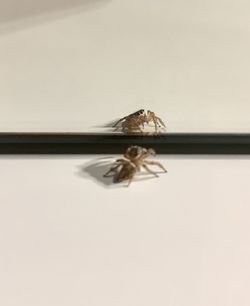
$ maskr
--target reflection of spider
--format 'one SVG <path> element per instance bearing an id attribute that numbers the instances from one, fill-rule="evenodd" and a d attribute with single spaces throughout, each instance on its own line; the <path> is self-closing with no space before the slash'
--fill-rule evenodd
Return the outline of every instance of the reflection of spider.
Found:
<path id="1" fill-rule="evenodd" d="M 128 180 L 128 187 L 133 179 L 136 173 L 141 171 L 141 166 L 148 172 L 154 175 L 154 176 L 158 177 L 157 173 L 149 169 L 148 165 L 156 165 L 161 168 L 164 172 L 168 172 L 167 171 L 160 162 L 145 160 L 149 155 L 155 155 L 155 152 L 152 148 L 148 149 L 138 146 L 130 146 L 126 151 L 124 155 L 125 159 L 117 159 L 114 166 L 103 176 L 106 177 L 113 177 L 113 182 L 118 183 L 123 181 Z"/>
<path id="2" fill-rule="evenodd" d="M 121 124 L 121 128 L 124 133 L 144 133 L 143 128 L 144 130 L 144 124 L 148 124 L 153 121 L 155 128 L 155 132 L 158 132 L 158 128 L 164 128 L 166 127 L 162 119 L 156 116 L 155 113 L 149 110 L 146 112 L 142 109 L 138 111 L 122 118 L 115 123 L 114 127 L 117 127 L 120 122 Z"/>

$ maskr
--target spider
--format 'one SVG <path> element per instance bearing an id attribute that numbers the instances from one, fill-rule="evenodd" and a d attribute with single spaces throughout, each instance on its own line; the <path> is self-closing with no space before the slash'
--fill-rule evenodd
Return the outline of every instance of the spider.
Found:
<path id="1" fill-rule="evenodd" d="M 128 180 L 128 186 L 129 186 L 137 172 L 140 172 L 142 167 L 148 172 L 158 178 L 158 174 L 150 169 L 147 165 L 156 165 L 161 168 L 164 172 L 168 172 L 161 163 L 154 161 L 148 160 L 144 160 L 151 155 L 155 155 L 155 151 L 151 148 L 147 149 L 139 146 L 130 146 L 126 151 L 124 155 L 125 159 L 117 159 L 114 165 L 103 177 L 113 177 L 113 183 L 117 183 Z"/>
<path id="2" fill-rule="evenodd" d="M 157 133 L 158 132 L 158 128 L 164 128 L 166 127 L 162 119 L 156 116 L 155 113 L 149 110 L 146 112 L 142 109 L 138 111 L 122 118 L 115 123 L 114 127 L 118 128 L 117 129 L 121 128 L 121 130 L 125 133 L 140 133 L 144 134 L 144 125 L 153 122 L 155 127 L 155 132 Z M 119 123 L 121 123 L 121 127 L 118 126 Z"/>

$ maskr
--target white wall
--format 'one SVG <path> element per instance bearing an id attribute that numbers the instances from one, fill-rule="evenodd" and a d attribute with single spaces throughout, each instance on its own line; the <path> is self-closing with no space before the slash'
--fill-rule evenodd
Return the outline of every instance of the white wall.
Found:
<path id="1" fill-rule="evenodd" d="M 167 123 L 169 132 L 192 131 L 197 132 L 208 131 L 249 132 L 250 64 L 249 18 L 250 2 L 245 0 L 154 0 L 45 0 L 41 1 L 21 0 L 10 0 L 0 2 L 0 131 L 104 131 L 99 127 L 115 119 L 141 108 L 148 108 L 158 113 Z"/>
<path id="2" fill-rule="evenodd" d="M 250 157 L 206 157 L 162 156 L 158 158 L 167 168 L 169 172 L 156 179 L 145 176 L 143 181 L 133 182 L 130 187 L 108 185 L 111 181 L 100 178 L 108 167 L 100 164 L 100 156 L 22 157 L 0 157 L 0 293 L 0 305 L 9 306 L 137 306 L 167 306 L 249 306 L 250 268 L 249 220 L 250 208 L 249 204 L 250 194 L 249 186 L 250 168 Z"/>

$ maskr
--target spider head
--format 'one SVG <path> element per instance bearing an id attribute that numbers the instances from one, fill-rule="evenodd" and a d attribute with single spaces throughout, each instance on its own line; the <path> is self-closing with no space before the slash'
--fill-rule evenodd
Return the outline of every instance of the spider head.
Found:
<path id="1" fill-rule="evenodd" d="M 154 155 L 156 154 L 154 149 L 150 148 L 148 149 L 138 146 L 131 146 L 126 150 L 126 154 L 125 152 L 124 156 L 132 161 L 137 160 L 141 158 L 145 158 L 145 157 L 150 155 Z"/>
<path id="2" fill-rule="evenodd" d="M 144 113 L 146 111 L 144 109 L 140 109 L 138 112 L 139 115 L 140 113 L 140 115 Z"/>
<path id="3" fill-rule="evenodd" d="M 130 146 L 126 151 L 125 156 L 126 156 L 131 159 L 134 159 L 135 158 L 143 152 L 144 148 L 143 148 L 139 146 Z"/>

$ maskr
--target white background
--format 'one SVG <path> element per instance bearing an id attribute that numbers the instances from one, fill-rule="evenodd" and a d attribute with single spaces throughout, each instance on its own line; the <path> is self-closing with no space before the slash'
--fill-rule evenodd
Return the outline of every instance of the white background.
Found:
<path id="1" fill-rule="evenodd" d="M 249 20 L 250 2 L 246 0 L 70 0 L 10 0 L 0 2 L 0 131 L 59 131 L 100 132 L 104 131 L 103 126 L 113 120 L 142 108 L 153 110 L 167 123 L 168 132 L 250 132 L 249 116 L 250 84 L 250 24 Z"/>
<path id="2" fill-rule="evenodd" d="M 0 157 L 1 176 L 0 205 L 0 304 L 6 306 L 156 306 L 249 306 L 250 302 L 250 242 L 249 207 L 250 191 L 249 187 L 250 165 L 249 157 L 230 156 L 222 157 L 194 156 L 194 158 L 182 156 L 159 156 L 158 160 L 168 169 L 168 173 L 152 179 L 147 175 L 140 177 L 140 181 L 133 182 L 129 188 L 119 185 L 111 185 L 109 180 L 103 180 L 102 176 L 109 167 L 100 163 L 100 156 L 22 157 Z"/>

